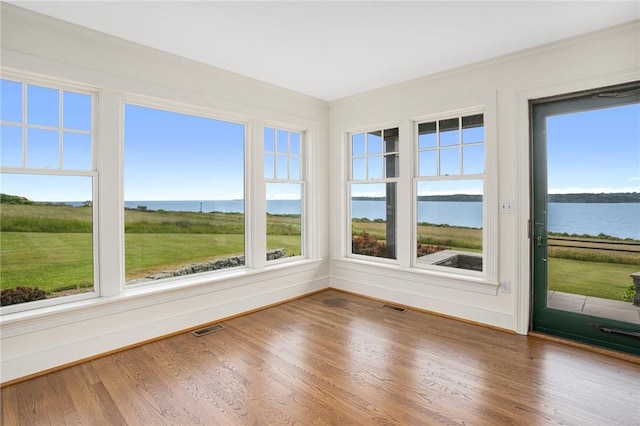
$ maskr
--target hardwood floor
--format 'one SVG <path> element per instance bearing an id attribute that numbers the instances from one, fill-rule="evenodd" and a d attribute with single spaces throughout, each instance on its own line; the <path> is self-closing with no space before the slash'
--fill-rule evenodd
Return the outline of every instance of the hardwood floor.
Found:
<path id="1" fill-rule="evenodd" d="M 491 425 L 513 424 L 640 425 L 640 365 L 533 337 L 520 336 L 410 310 L 403 313 L 381 307 L 379 302 L 331 290 L 224 322 L 225 329 L 200 337 L 185 333 L 2 388 L 2 425 L 125 425 L 250 425 L 331 425 L 362 424 L 391 425 L 468 424 Z"/>

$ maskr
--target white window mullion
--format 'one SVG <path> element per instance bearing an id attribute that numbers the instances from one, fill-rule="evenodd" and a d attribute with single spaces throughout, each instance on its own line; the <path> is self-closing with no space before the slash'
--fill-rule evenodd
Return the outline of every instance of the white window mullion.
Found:
<path id="1" fill-rule="evenodd" d="M 99 218 L 97 230 L 98 237 L 98 249 L 101 296 L 114 296 L 121 293 L 125 281 L 124 264 L 124 202 L 122 176 L 122 149 L 123 131 L 121 126 L 122 106 L 120 95 L 115 92 L 106 90 L 101 92 L 97 101 L 99 114 L 93 113 L 97 121 L 95 125 L 96 133 L 95 148 L 97 160 L 96 165 L 100 175 L 98 181 L 98 195 L 95 199 L 94 206 Z"/>
<path id="2" fill-rule="evenodd" d="M 58 108 L 59 112 L 58 119 L 58 129 L 57 127 L 58 135 L 58 157 L 58 168 L 63 170 L 64 146 L 64 134 L 63 111 L 63 98 L 64 92 L 61 88 L 58 91 Z"/>
<path id="3" fill-rule="evenodd" d="M 458 138 L 459 160 L 459 168 L 460 174 L 464 174 L 463 163 L 463 126 L 462 128 L 463 117 L 459 115 L 458 120 Z"/>
<path id="4" fill-rule="evenodd" d="M 400 172 L 396 182 L 397 187 L 396 191 L 397 197 L 396 213 L 397 217 L 396 254 L 400 266 L 408 268 L 411 266 L 414 249 L 411 248 L 415 245 L 413 242 L 415 231 L 413 231 L 415 226 L 413 201 L 411 189 L 414 172 L 414 167 L 412 166 L 413 158 L 411 154 L 413 145 L 413 123 L 409 120 L 404 120 L 399 123 L 399 141 L 398 145 L 399 161 L 399 168 Z"/>
<path id="5" fill-rule="evenodd" d="M 245 232 L 245 243 L 246 265 L 251 268 L 258 269 L 263 268 L 266 264 L 266 249 L 267 245 L 266 234 L 267 225 L 266 220 L 266 180 L 264 174 L 264 121 L 260 119 L 253 119 L 247 132 L 246 143 L 247 148 L 246 173 L 245 180 L 248 184 L 246 189 L 245 206 L 247 228 Z M 273 159 L 274 177 L 277 176 L 277 131 L 274 131 L 274 148 Z"/>
<path id="6" fill-rule="evenodd" d="M 21 125 L 22 129 L 22 148 L 23 152 L 22 161 L 22 167 L 26 168 L 28 163 L 27 154 L 28 153 L 27 124 L 28 117 L 27 116 L 27 101 L 28 103 L 27 94 L 27 84 L 22 84 L 22 121 Z"/>

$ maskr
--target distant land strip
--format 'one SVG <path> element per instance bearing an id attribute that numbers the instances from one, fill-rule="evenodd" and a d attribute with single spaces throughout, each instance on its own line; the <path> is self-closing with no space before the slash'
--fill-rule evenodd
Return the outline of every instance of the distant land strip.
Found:
<path id="1" fill-rule="evenodd" d="M 548 200 L 551 203 L 640 203 L 640 192 L 634 192 L 630 193 L 584 193 L 562 194 L 548 194 Z M 482 195 L 455 194 L 453 195 L 428 195 L 418 196 L 418 201 L 441 201 L 464 202 L 482 202 Z M 386 197 L 368 197 L 354 196 L 351 200 L 366 201 L 382 201 Z"/>

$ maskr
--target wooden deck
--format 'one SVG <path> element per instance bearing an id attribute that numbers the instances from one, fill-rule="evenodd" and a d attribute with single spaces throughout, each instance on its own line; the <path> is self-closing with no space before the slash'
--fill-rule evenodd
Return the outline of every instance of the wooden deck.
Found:
<path id="1" fill-rule="evenodd" d="M 495 425 L 507 424 L 640 425 L 640 364 L 534 337 L 519 336 L 416 311 L 400 312 L 382 307 L 380 302 L 331 290 L 223 322 L 225 329 L 200 337 L 185 333 L 2 388 L 2 425 L 70 424 L 95 425 L 268 425 L 277 424 L 318 425 L 375 424 L 396 425 L 462 424 Z"/>

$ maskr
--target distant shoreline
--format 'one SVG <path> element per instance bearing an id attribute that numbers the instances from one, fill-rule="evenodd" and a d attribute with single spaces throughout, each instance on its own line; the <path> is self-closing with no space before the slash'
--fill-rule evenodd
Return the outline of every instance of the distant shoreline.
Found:
<path id="1" fill-rule="evenodd" d="M 549 194 L 548 199 L 549 203 L 640 203 L 640 192 L 635 192 L 631 193 L 584 193 L 562 194 Z M 457 194 L 452 195 L 433 195 L 429 196 L 425 195 L 417 197 L 418 201 L 438 201 L 461 202 L 482 202 L 482 195 Z M 370 197 L 354 196 L 351 200 L 366 201 L 383 201 L 386 197 Z"/>

